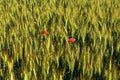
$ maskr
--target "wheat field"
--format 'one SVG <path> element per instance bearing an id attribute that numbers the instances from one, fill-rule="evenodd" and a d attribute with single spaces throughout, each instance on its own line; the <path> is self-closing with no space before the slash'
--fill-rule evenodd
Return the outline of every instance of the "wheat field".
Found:
<path id="1" fill-rule="evenodd" d="M 120 0 L 0 0 L 0 80 L 120 80 Z M 68 42 L 69 38 L 75 38 L 75 42 L 73 43 Z M 42 34 L 41 32 L 46 29 L 49 33 L 47 34 Z"/>

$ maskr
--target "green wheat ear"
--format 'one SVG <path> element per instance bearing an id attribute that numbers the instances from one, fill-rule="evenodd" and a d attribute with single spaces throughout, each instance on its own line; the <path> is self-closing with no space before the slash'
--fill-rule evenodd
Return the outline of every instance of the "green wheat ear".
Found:
<path id="1" fill-rule="evenodd" d="M 118 38 L 116 45 L 117 43 L 117 50 L 119 53 L 120 49 L 120 38 Z"/>

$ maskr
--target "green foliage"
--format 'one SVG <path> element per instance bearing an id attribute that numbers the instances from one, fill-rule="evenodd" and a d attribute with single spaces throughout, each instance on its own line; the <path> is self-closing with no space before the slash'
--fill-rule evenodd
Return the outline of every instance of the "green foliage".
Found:
<path id="1" fill-rule="evenodd" d="M 58 80 L 120 80 L 120 14 L 120 0 L 62 0 L 7 0 L 0 0 L 0 80 Z M 69 43 L 67 39 L 73 37 L 76 39 L 76 43 Z M 41 34 L 41 30 L 48 30 L 50 34 L 46 35 Z"/>

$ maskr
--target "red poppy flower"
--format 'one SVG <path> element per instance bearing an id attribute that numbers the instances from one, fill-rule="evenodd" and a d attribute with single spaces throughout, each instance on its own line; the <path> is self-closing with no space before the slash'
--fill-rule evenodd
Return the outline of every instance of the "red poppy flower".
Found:
<path id="1" fill-rule="evenodd" d="M 70 38 L 68 41 L 68 42 L 73 43 L 76 41 L 75 38 Z"/>
<path id="2" fill-rule="evenodd" d="M 44 30 L 43 29 L 42 34 L 48 34 L 50 33 L 46 30 Z"/>

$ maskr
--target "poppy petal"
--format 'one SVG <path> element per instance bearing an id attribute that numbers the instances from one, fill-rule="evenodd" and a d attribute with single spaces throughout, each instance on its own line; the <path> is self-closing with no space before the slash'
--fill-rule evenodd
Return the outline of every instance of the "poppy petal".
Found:
<path id="1" fill-rule="evenodd" d="M 50 33 L 46 30 L 44 30 L 43 29 L 42 34 L 48 34 Z"/>
<path id="2" fill-rule="evenodd" d="M 68 41 L 68 42 L 73 43 L 76 41 L 75 38 L 70 38 Z"/>

